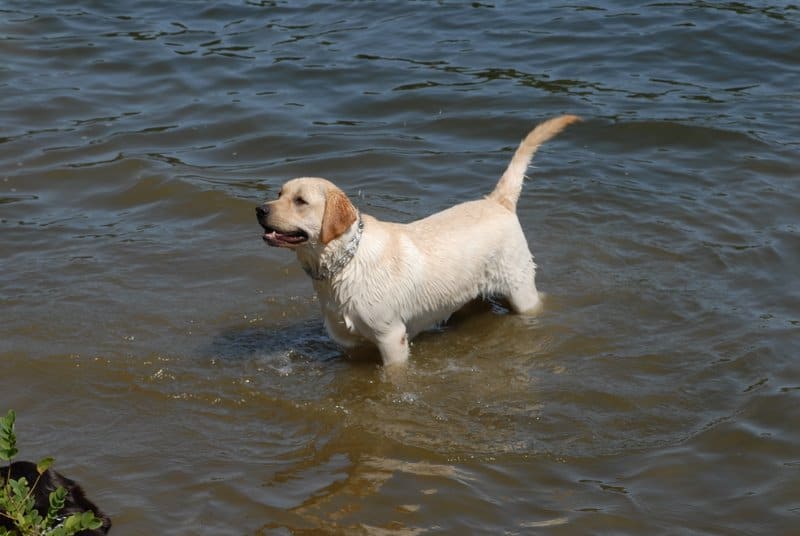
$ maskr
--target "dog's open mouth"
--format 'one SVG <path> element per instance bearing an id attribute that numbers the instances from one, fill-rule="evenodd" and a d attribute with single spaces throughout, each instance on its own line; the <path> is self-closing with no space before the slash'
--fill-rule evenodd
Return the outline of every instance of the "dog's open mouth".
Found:
<path id="1" fill-rule="evenodd" d="M 271 246 L 278 247 L 294 247 L 308 240 L 308 236 L 305 231 L 299 230 L 286 232 L 265 226 L 265 232 L 262 238 L 266 242 Z"/>

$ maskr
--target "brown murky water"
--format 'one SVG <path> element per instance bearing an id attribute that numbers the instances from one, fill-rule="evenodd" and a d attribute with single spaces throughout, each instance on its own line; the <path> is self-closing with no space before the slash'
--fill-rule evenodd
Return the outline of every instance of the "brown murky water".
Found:
<path id="1" fill-rule="evenodd" d="M 468 533 L 507 534 L 792 534 L 800 524 L 800 284 L 800 240 L 798 11 L 795 7 L 693 2 L 624 7 L 621 3 L 371 4 L 131 2 L 103 3 L 4 2 L 0 9 L 0 411 L 16 409 L 22 458 L 56 457 L 56 468 L 81 482 L 114 522 L 113 534 Z M 325 335 L 309 281 L 289 253 L 264 247 L 252 209 L 292 175 L 322 175 L 344 187 L 364 213 L 405 222 L 490 191 L 520 138 L 541 119 L 569 111 L 586 118 L 540 151 L 520 202 L 520 216 L 540 268 L 538 284 L 548 294 L 544 313 L 535 319 L 508 316 L 498 304 L 486 304 L 415 340 L 407 378 L 387 383 L 377 360 L 347 358 Z"/>

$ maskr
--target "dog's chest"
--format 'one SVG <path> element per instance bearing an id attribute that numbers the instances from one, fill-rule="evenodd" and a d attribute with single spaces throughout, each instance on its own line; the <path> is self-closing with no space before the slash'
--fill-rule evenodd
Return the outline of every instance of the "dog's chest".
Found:
<path id="1" fill-rule="evenodd" d="M 352 308 L 351 304 L 338 300 L 330 292 L 317 290 L 323 315 L 324 322 L 326 329 L 331 337 L 336 342 L 341 345 L 350 347 L 362 344 L 368 339 L 361 334 L 359 327 L 363 323 L 357 312 Z"/>

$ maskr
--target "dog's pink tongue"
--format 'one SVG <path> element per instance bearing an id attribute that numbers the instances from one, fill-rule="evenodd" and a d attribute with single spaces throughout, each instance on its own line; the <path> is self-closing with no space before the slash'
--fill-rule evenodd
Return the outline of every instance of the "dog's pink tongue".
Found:
<path id="1" fill-rule="evenodd" d="M 267 232 L 263 235 L 263 240 L 272 245 L 298 244 L 304 241 L 304 237 L 300 236 L 295 236 L 281 233 L 275 230 Z"/>
<path id="2" fill-rule="evenodd" d="M 279 237 L 277 231 L 273 231 L 269 232 L 265 232 L 262 239 L 270 245 L 275 245 L 279 244 Z"/>

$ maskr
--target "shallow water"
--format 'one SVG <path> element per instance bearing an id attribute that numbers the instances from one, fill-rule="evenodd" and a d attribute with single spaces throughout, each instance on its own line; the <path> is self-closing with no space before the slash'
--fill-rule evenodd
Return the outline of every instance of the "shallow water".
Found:
<path id="1" fill-rule="evenodd" d="M 0 166 L 0 411 L 15 408 L 22 457 L 55 456 L 58 469 L 79 481 L 114 521 L 113 534 L 463 533 L 518 534 L 790 534 L 800 522 L 800 370 L 796 348 L 800 329 L 800 182 L 800 53 L 797 6 L 707 2 L 623 3 L 213 3 L 122 2 L 6 2 L 0 5 Z M 519 204 L 520 217 L 539 266 L 538 286 L 547 293 L 543 315 L 520 319 L 489 303 L 414 341 L 407 377 L 388 383 L 376 359 L 345 357 L 325 335 L 310 283 L 289 252 L 264 247 L 252 210 L 292 175 L 322 175 L 339 184 L 363 211 L 385 219 L 407 221 L 489 192 L 519 140 L 539 121 L 565 112 L 585 118 L 540 150 Z"/>

